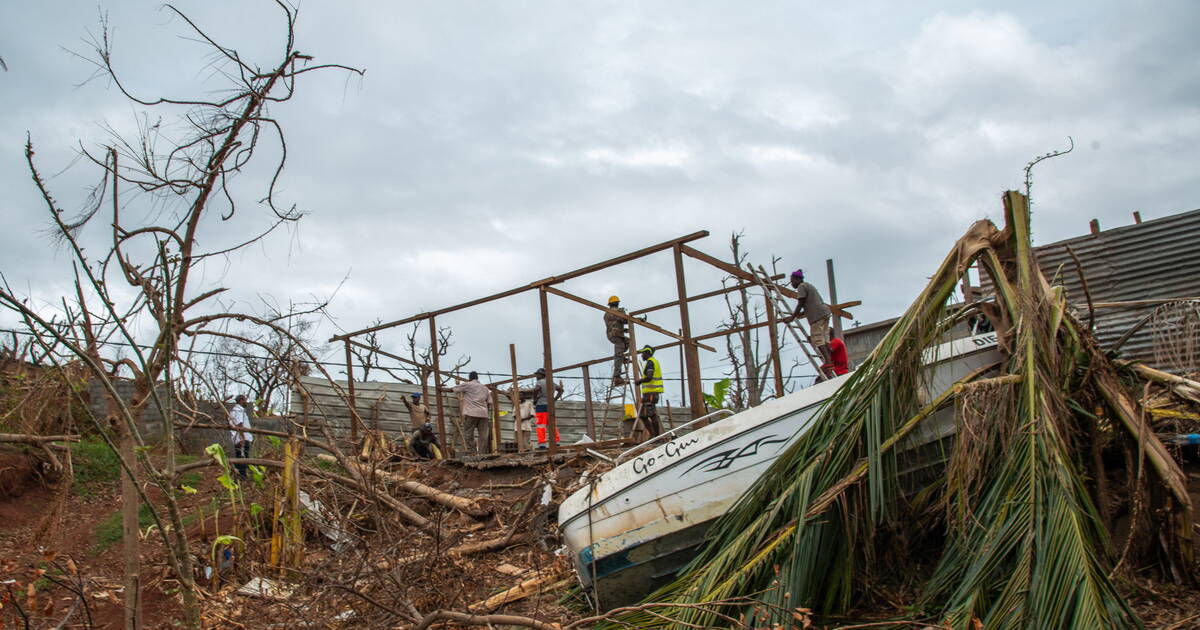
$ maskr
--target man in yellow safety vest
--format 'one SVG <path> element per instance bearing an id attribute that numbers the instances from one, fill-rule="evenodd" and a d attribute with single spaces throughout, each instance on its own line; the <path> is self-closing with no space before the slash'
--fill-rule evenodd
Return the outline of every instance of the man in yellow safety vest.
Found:
<path id="1" fill-rule="evenodd" d="M 653 355 L 655 350 L 647 344 L 638 351 L 645 362 L 643 367 L 642 376 L 636 383 L 642 386 L 641 410 L 639 416 L 651 437 L 659 435 L 662 431 L 657 414 L 656 406 L 664 390 L 661 367 L 658 360 Z"/>

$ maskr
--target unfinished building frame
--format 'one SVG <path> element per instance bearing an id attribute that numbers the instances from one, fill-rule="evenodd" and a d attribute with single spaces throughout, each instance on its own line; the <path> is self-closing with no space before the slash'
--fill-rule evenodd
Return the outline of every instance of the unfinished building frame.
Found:
<path id="1" fill-rule="evenodd" d="M 764 296 L 766 321 L 694 335 L 689 314 L 690 303 L 736 291 L 761 286 L 762 278 L 733 264 L 696 249 L 689 244 L 710 234 L 702 230 L 498 293 L 331 337 L 330 342 L 341 342 L 344 347 L 351 423 L 350 440 L 358 444 L 361 421 L 356 405 L 352 348 L 359 348 L 430 372 L 433 377 L 436 420 L 439 435 L 446 436 L 445 406 L 441 389 L 442 373 L 439 361 L 437 317 L 531 291 L 538 292 L 543 351 L 543 367 L 548 390 L 554 392 L 556 374 L 582 369 L 587 410 L 586 418 L 589 434 L 594 435 L 589 366 L 614 360 L 612 355 L 559 367 L 554 367 L 548 297 L 552 295 L 623 318 L 629 325 L 629 350 L 635 371 L 637 365 L 636 326 L 670 337 L 672 341 L 654 346 L 655 350 L 682 346 L 686 400 L 693 419 L 706 413 L 698 350 L 716 351 L 706 341 L 763 327 L 769 328 L 775 395 L 782 396 L 784 392 L 775 309 L 769 296 Z M 626 313 L 588 300 L 555 286 L 567 281 L 668 250 L 672 252 L 677 294 L 676 300 Z M 427 321 L 430 339 L 430 363 L 426 365 L 362 342 L 360 336 L 422 321 Z M 688 295 L 683 262 L 685 257 L 703 262 L 732 276 L 735 280 L 730 286 L 696 295 Z M 678 306 L 681 328 L 678 334 L 637 317 Z M 548 420 L 548 454 L 553 458 L 557 449 L 554 396 L 550 395 L 546 401 Z M 511 343 L 512 377 L 508 380 L 489 383 L 495 401 L 497 386 L 509 382 L 515 392 L 519 381 L 535 376 L 517 373 L 515 347 Z M 852 318 L 846 309 L 862 303 L 855 301 L 830 305 L 835 323 L 841 317 Z M 772 289 L 789 298 L 799 297 L 789 288 L 774 283 Z M 641 388 L 634 384 L 634 401 L 641 400 Z M 493 431 L 498 431 L 498 420 L 493 413 Z M 778 275 L 769 279 L 773 283 L 783 277 Z M 519 448 L 523 448 L 523 440 L 517 438 Z M 518 408 L 515 393 L 513 409 Z"/>

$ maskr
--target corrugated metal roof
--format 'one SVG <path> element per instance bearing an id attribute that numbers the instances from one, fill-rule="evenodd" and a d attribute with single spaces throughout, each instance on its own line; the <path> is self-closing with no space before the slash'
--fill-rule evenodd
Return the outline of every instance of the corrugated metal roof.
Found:
<path id="1" fill-rule="evenodd" d="M 1068 300 L 1083 321 L 1087 321 L 1087 302 L 1075 264 L 1067 250 L 1068 246 L 1079 258 L 1093 303 L 1192 298 L 1200 296 L 1200 209 L 1035 247 L 1038 264 L 1051 284 L 1064 286 Z M 1103 347 L 1109 348 L 1126 332 L 1155 309 L 1157 305 L 1097 308 L 1095 322 L 1097 338 Z M 1144 326 L 1121 346 L 1121 356 L 1175 372 L 1175 366 L 1158 364 L 1155 356 L 1151 326 Z M 991 293 L 990 278 L 981 273 L 984 292 Z"/>

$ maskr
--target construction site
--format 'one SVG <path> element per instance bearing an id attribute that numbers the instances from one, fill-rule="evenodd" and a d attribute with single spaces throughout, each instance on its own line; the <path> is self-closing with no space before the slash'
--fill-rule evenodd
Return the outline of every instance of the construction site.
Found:
<path id="1" fill-rule="evenodd" d="M 228 406 L 158 389 L 158 425 L 139 419 L 139 452 L 150 472 L 132 529 L 98 524 L 120 499 L 116 475 L 95 460 L 122 462 L 91 434 L 138 404 L 136 388 L 97 382 L 82 360 L 50 367 L 33 343 L 11 345 L 4 358 L 5 414 L 3 493 L 6 593 L 3 622 L 12 627 L 122 627 L 128 607 L 123 590 L 136 584 L 135 610 L 145 628 L 181 616 L 181 588 L 191 588 L 202 627 L 425 627 L 759 626 L 782 623 L 806 627 L 977 627 L 988 611 L 939 610 L 937 599 L 912 614 L 938 568 L 915 558 L 915 548 L 953 554 L 958 537 L 990 537 L 988 494 L 1002 464 L 985 454 L 992 447 L 1013 455 L 1024 436 L 1053 437 L 1063 459 L 1041 474 L 1075 480 L 1057 490 L 1077 493 L 1066 514 L 1091 521 L 1075 542 L 1090 573 L 1071 577 L 1109 599 L 1087 614 L 1112 615 L 1094 627 L 1196 627 L 1194 502 L 1200 497 L 1200 384 L 1196 380 L 1200 279 L 1200 210 L 1029 249 L 1018 226 L 974 225 L 932 281 L 942 294 L 922 297 L 898 320 L 833 332 L 849 340 L 855 370 L 788 392 L 777 348 L 789 338 L 817 368 L 821 357 L 802 321 L 788 318 L 797 293 L 761 266 L 733 264 L 695 248 L 706 233 L 697 232 L 498 293 L 340 335 L 349 380 L 293 373 L 290 414 L 252 418 L 255 450 L 247 457 L 232 451 Z M 543 393 L 572 372 L 583 373 L 583 400 L 541 399 L 542 419 L 521 403 L 538 374 L 518 372 L 486 384 L 490 428 L 486 445 L 466 433 L 463 398 L 449 388 L 467 375 L 443 370 L 438 359 L 438 316 L 530 291 L 541 304 Z M 686 544 L 661 531 L 652 543 L 673 540 L 666 552 L 642 545 L 623 552 L 620 569 L 675 560 L 665 574 L 639 575 L 630 588 L 603 590 L 598 537 L 573 547 L 564 529 L 568 499 L 577 493 L 603 504 L 605 481 L 640 476 L 659 514 L 642 524 L 632 509 L 618 520 L 612 539 L 626 539 L 663 517 L 701 526 Z M 758 406 L 733 407 L 705 392 L 697 357 L 716 339 L 761 328 L 768 338 L 767 392 Z M 559 289 L 567 280 L 655 254 L 667 254 L 675 269 L 678 299 L 629 312 Z M 549 304 L 561 298 L 622 320 L 628 355 L 555 365 Z M 744 571 L 744 581 L 709 592 L 672 583 L 736 548 L 735 565 L 761 556 L 798 523 L 792 513 L 814 528 L 852 526 L 857 541 L 824 542 L 822 551 L 776 550 L 767 568 L 722 566 L 718 576 Z M 647 427 L 641 384 L 644 358 L 676 348 L 684 356 L 686 405 L 660 408 L 660 428 Z M 697 518 L 708 506 L 673 502 L 688 492 L 723 493 L 720 480 L 680 489 L 662 473 L 675 467 L 733 470 L 736 458 L 764 459 L 711 518 Z M 787 417 L 812 391 L 836 386 L 818 402 L 816 421 L 778 439 L 726 450 L 739 417 L 761 412 Z M 693 331 L 688 305 L 736 291 L 752 294 L 766 316 L 760 323 Z M 994 351 L 987 364 L 945 382 L 930 376 L 928 348 L 957 338 Z M 1034 342 L 1044 351 L 1069 340 L 1078 346 L 1058 358 L 1062 376 L 1020 370 L 1029 316 L 1059 330 Z M 430 361 L 424 364 L 361 340 L 374 331 L 412 324 L 429 332 Z M 786 557 L 803 552 L 822 576 L 849 571 L 845 582 L 808 581 L 805 597 L 771 595 Z M 352 350 L 415 366 L 428 377 L 418 384 L 353 379 L 363 365 L 382 365 Z M 682 270 L 685 257 L 711 265 L 728 276 L 723 288 L 690 292 Z M 131 582 L 110 539 L 98 539 L 105 527 L 142 540 Z M 884 414 L 877 379 L 906 378 L 908 407 Z M 441 439 L 429 460 L 409 447 L 408 437 L 427 420 Z M 1026 428 L 1053 393 L 1066 397 L 1049 432 Z M 727 523 L 745 510 L 753 516 L 784 498 L 795 501 L 770 522 Z M 589 372 L 611 364 L 626 372 L 616 383 L 593 392 Z M 812 462 L 834 481 L 793 496 Z M 677 335 L 652 323 L 655 312 L 677 309 L 683 330 Z M 191 584 L 180 580 L 169 554 L 184 551 L 190 561 Z M 1057 614 L 1084 615 L 1086 605 L 1072 589 Z M 674 339 L 655 347 L 636 345 L 643 327 Z M 613 530 L 610 509 L 587 517 L 592 532 Z M 183 532 L 172 531 L 162 499 L 171 492 Z M 978 586 L 986 591 L 1020 576 L 1004 569 Z M 1030 558 L 1026 571 L 1060 571 L 1053 561 Z M 1042 380 L 1035 404 L 1019 385 L 1032 377 Z M 830 304 L 834 318 L 848 318 L 852 301 Z M 913 432 L 933 437 L 891 452 Z M 1009 192 L 1004 201 L 1020 213 L 1023 196 Z M 421 417 L 405 398 L 430 401 Z M 873 437 L 853 424 L 879 421 Z M 939 411 L 948 430 L 928 429 Z M 1109 277 L 1120 260 L 1126 283 Z M 984 525 L 955 525 L 964 513 Z M 1157 266 L 1168 256 L 1176 264 L 1169 274 Z M 945 302 L 956 289 L 971 301 Z M 1009 554 L 992 563 L 1022 562 Z"/>
<path id="2" fill-rule="evenodd" d="M 22 176 L 30 180 L 64 281 L 22 291 L 17 269 L 2 269 L 0 355 L 0 630 L 465 628 L 563 630 L 599 628 L 901 630 L 1200 629 L 1200 208 L 1103 226 L 1084 209 L 1065 212 L 1080 227 L 1070 239 L 1036 243 L 1033 167 L 1076 147 L 1041 155 L 1025 166 L 1025 188 L 988 194 L 994 205 L 940 236 L 921 239 L 914 291 L 846 277 L 838 266 L 875 253 L 798 243 L 795 250 L 748 254 L 742 237 L 673 215 L 671 239 L 647 227 L 610 252 L 583 230 L 554 232 L 563 245 L 552 276 L 516 266 L 522 281 L 499 291 L 487 260 L 452 250 L 473 275 L 443 290 L 452 303 L 401 309 L 352 308 L 329 329 L 331 298 L 254 310 L 228 292 L 270 237 L 306 214 L 275 197 L 288 150 L 276 115 L 313 71 L 361 79 L 361 68 L 317 64 L 295 47 L 296 7 L 278 2 L 287 33 L 282 57 L 255 67 L 171 6 L 229 83 L 218 96 L 170 99 L 135 96 L 112 65 L 108 23 L 94 40 L 96 71 L 132 104 L 182 110 L 179 128 L 139 122 L 136 138 L 80 147 L 80 163 L 97 174 L 78 213 L 59 200 L 63 179 L 44 165 L 27 133 Z M 415 262 L 349 299 L 419 286 Z M 241 206 L 238 176 L 268 191 Z M 886 295 L 890 306 L 878 322 L 855 319 Z M 383 255 L 355 242 L 348 250 L 378 266 Z M 424 305 L 427 299 L 403 295 L 387 304 Z"/>

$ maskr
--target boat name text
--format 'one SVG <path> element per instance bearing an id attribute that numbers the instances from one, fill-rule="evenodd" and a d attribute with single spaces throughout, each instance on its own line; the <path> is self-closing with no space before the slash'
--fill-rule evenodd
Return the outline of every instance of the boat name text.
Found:
<path id="1" fill-rule="evenodd" d="M 662 455 L 646 455 L 640 456 L 634 460 L 633 465 L 634 472 L 637 474 L 642 474 L 650 472 L 657 464 L 662 463 L 674 458 L 681 457 L 688 448 L 699 442 L 698 438 L 691 438 L 684 440 L 673 440 L 665 445 Z"/>

